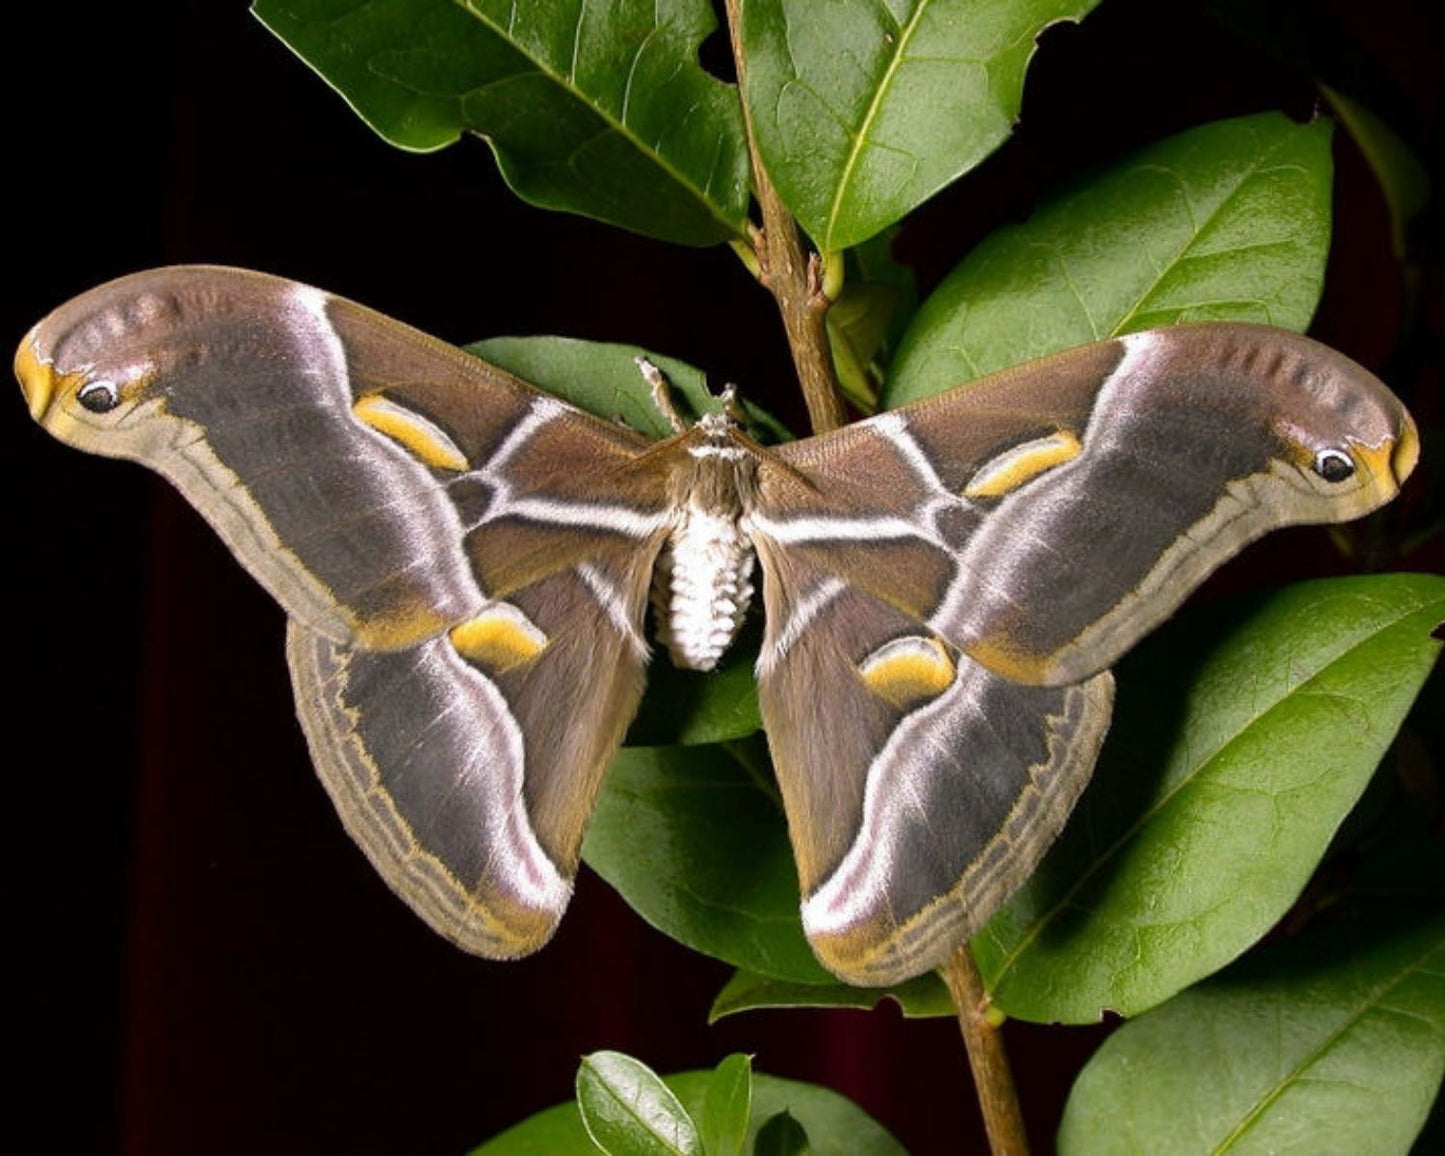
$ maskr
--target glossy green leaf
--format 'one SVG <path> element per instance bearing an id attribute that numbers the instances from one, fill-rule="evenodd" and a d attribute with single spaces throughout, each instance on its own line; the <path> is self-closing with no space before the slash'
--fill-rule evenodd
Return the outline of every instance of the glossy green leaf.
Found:
<path id="1" fill-rule="evenodd" d="M 1445 617 L 1445 578 L 1423 575 L 1385 575 L 1299 584 L 1245 607 L 1227 604 L 1182 616 L 1121 663 L 1115 723 L 1095 776 L 1063 835 L 1032 878 L 972 943 L 993 1002 L 1009 1015 L 1033 1021 L 1090 1022 L 1107 1009 L 1135 1016 L 1230 962 L 1266 932 L 1295 901 L 1387 747 L 1441 651 L 1431 633 Z"/>
<path id="2" fill-rule="evenodd" d="M 585 1129 L 598 1148 L 612 1156 L 702 1156 L 702 1141 L 691 1118 L 670 1088 L 644 1064 L 620 1052 L 602 1051 L 583 1057 L 576 1079 L 577 1103 Z"/>
<path id="3" fill-rule="evenodd" d="M 785 1110 L 807 1130 L 814 1156 L 906 1156 L 905 1150 L 875 1121 L 845 1097 L 820 1086 L 755 1073 L 748 1131 L 743 1150 L 748 1151 L 763 1123 Z M 474 1150 L 470 1156 L 595 1156 L 597 1150 L 587 1136 L 575 1103 L 569 1102 L 538 1113 Z M 716 1073 L 697 1071 L 664 1077 L 664 1082 L 676 1095 L 689 1115 L 696 1120 L 705 1110 L 705 1102 Z"/>
<path id="4" fill-rule="evenodd" d="M 810 1156 L 811 1147 L 806 1130 L 785 1110 L 768 1119 L 758 1131 L 753 1151 L 755 1156 Z"/>
<path id="5" fill-rule="evenodd" d="M 573 0 L 537 0 L 523 5 L 501 0 L 256 0 L 253 9 L 262 22 L 337 90 L 376 133 L 399 147 L 426 152 L 446 146 L 468 131 L 486 139 L 509 186 L 529 203 L 586 215 L 664 240 L 696 245 L 717 243 L 744 232 L 748 202 L 748 163 L 737 91 L 707 74 L 697 62 L 698 47 L 716 24 L 707 0 L 628 0 L 602 5 Z"/>
<path id="6" fill-rule="evenodd" d="M 751 1058 L 743 1054 L 733 1054 L 724 1059 L 714 1071 L 707 1087 L 701 1110 L 697 1116 L 706 1156 L 740 1156 L 748 1134 L 752 1093 Z"/>
<path id="7" fill-rule="evenodd" d="M 815 960 L 802 933 L 797 880 L 781 808 L 768 770 L 764 745 L 760 740 L 725 745 L 622 749 L 609 768 L 583 850 L 583 857 L 650 924 L 691 948 L 749 970 L 791 981 L 827 983 L 833 979 Z"/>
<path id="8" fill-rule="evenodd" d="M 1098 0 L 895 0 L 887 5 L 858 0 L 751 0 L 743 7 L 742 38 L 747 56 L 746 95 L 761 156 L 781 197 L 821 250 L 839 250 L 856 245 L 887 227 L 978 162 L 1008 137 L 1020 107 L 1024 76 L 1039 33 L 1052 22 L 1080 19 Z"/>
<path id="9" fill-rule="evenodd" d="M 936 973 L 927 973 L 892 989 L 860 988 L 836 982 L 829 984 L 792 983 L 739 970 L 717 995 L 709 1014 L 710 1022 L 746 1010 L 791 1007 L 838 1007 L 872 1009 L 886 999 L 895 1000 L 906 1017 L 954 1016 L 956 1012 L 946 988 Z"/>
<path id="10" fill-rule="evenodd" d="M 643 701 L 625 739 L 626 746 L 693 746 L 735 740 L 761 731 L 762 724 L 754 672 L 760 633 L 760 619 L 753 618 L 714 670 L 705 673 L 676 669 L 662 656 L 652 668 L 658 673 L 648 679 Z"/>
<path id="11" fill-rule="evenodd" d="M 1427 919 L 1352 921 L 1271 946 L 1115 1032 L 1091 1060 L 1070 1094 L 1059 1136 L 1059 1151 L 1066 1156 L 1123 1153 L 1406 1153 L 1430 1110 L 1445 1069 L 1445 920 L 1437 914 Z"/>
<path id="12" fill-rule="evenodd" d="M 902 343 L 884 399 L 889 406 L 903 404 L 1006 367 L 1108 336 L 1186 321 L 1243 319 L 1303 331 L 1318 303 L 1329 242 L 1332 167 L 1328 121 L 1299 125 L 1280 114 L 1270 113 L 1206 125 L 1160 142 L 1050 201 L 1023 224 L 999 229 L 973 250 L 924 303 Z"/>
<path id="13" fill-rule="evenodd" d="M 558 336 L 495 337 L 465 346 L 469 352 L 535 386 L 605 420 L 619 420 L 638 432 L 659 439 L 672 436 L 672 429 L 652 398 L 651 390 L 635 361 L 643 355 L 667 375 L 675 404 L 685 419 L 694 421 L 704 413 L 719 411 L 722 402 L 708 388 L 705 374 L 685 362 L 628 344 L 594 342 Z M 776 419 L 744 398 L 740 400 L 749 433 L 767 445 L 791 439 L 791 433 Z"/>

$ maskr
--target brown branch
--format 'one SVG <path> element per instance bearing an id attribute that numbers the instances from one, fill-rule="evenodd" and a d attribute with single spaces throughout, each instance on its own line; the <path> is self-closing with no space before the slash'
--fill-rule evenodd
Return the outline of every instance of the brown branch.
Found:
<path id="1" fill-rule="evenodd" d="M 1001 1026 L 990 1020 L 988 998 L 970 950 L 966 943 L 960 945 L 940 971 L 954 1002 L 993 1156 L 1027 1156 L 1028 1146 L 1021 1113 L 1001 1034 Z"/>
<path id="2" fill-rule="evenodd" d="M 847 416 L 836 381 L 826 329 L 826 315 L 830 303 L 824 293 L 818 255 L 806 256 L 793 218 L 779 198 L 766 173 L 757 149 L 747 101 L 741 100 L 753 175 L 754 192 L 762 214 L 762 229 L 753 236 L 760 282 L 772 293 L 778 305 L 814 434 L 836 429 L 846 423 Z M 740 33 L 740 0 L 726 0 L 726 13 L 740 96 L 745 84 L 745 62 Z"/>

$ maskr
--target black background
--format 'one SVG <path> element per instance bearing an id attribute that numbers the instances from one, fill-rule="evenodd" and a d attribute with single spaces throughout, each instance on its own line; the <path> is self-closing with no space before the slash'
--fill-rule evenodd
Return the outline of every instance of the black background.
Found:
<path id="1" fill-rule="evenodd" d="M 713 1064 L 731 1050 L 752 1052 L 761 1071 L 822 1082 L 857 1099 L 916 1153 L 983 1149 L 957 1031 L 949 1021 L 906 1022 L 893 1011 L 753 1013 L 707 1027 L 706 1008 L 729 971 L 650 931 L 606 886 L 586 872 L 555 943 L 520 964 L 485 963 L 455 952 L 393 899 L 346 838 L 309 769 L 283 670 L 281 616 L 174 494 L 136 468 L 76 455 L 29 426 L 18 396 L 1 408 L 11 663 L 5 813 L 11 831 L 6 944 L 17 967 L 12 1126 L 72 1151 L 454 1153 L 569 1095 L 578 1054 L 601 1047 L 628 1050 L 663 1072 Z M 636 343 L 687 359 L 799 423 L 787 355 L 771 305 L 726 249 L 682 250 L 517 202 L 477 140 L 425 157 L 389 149 L 237 3 L 48 6 L 39 26 L 9 33 L 5 341 L 75 292 L 133 269 L 188 260 L 248 265 L 317 284 L 455 341 L 535 331 Z M 922 208 L 897 246 L 929 286 L 974 242 L 1000 223 L 1023 218 L 1040 193 L 1065 175 L 1206 120 L 1278 107 L 1305 118 L 1318 102 L 1307 72 L 1234 35 L 1195 4 L 1108 0 L 1081 26 L 1049 31 L 1033 67 L 1020 133 L 966 182 Z M 1340 132 L 1336 240 L 1325 302 L 1312 332 L 1378 369 L 1391 361 L 1405 297 L 1382 200 L 1357 152 Z M 1438 144 L 1440 39 L 1426 23 L 1430 0 L 1309 5 L 1321 35 L 1343 29 L 1369 66 L 1349 78 L 1423 150 Z M 1105 1030 L 1009 1025 L 1008 1038 L 1033 1136 L 1046 1151 L 1070 1081 Z M 1229 569 L 1223 584 L 1242 587 L 1331 566 L 1315 532 L 1298 532 Z M 1427 422 L 1438 415 L 1439 364 L 1428 363 L 1399 386 Z"/>

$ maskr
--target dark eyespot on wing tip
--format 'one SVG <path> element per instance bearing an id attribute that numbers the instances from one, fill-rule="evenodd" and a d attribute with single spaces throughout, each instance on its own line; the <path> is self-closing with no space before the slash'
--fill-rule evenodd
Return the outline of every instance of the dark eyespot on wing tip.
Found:
<path id="1" fill-rule="evenodd" d="M 1351 457 L 1343 451 L 1336 449 L 1325 449 L 1316 454 L 1314 465 L 1315 472 L 1324 480 L 1331 483 L 1340 483 L 1353 476 L 1357 469 Z"/>
<path id="2" fill-rule="evenodd" d="M 95 414 L 102 414 L 112 411 L 119 403 L 119 395 L 114 383 L 98 380 L 86 384 L 77 392 L 77 400 L 82 407 Z"/>

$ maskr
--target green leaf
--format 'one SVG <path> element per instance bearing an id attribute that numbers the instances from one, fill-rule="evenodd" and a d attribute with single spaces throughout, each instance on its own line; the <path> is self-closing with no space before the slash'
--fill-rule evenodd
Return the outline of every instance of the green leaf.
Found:
<path id="1" fill-rule="evenodd" d="M 810 1156 L 811 1148 L 807 1132 L 785 1109 L 766 1121 L 758 1131 L 753 1151 L 755 1156 Z"/>
<path id="2" fill-rule="evenodd" d="M 826 314 L 826 331 L 840 387 L 845 397 L 866 414 L 876 410 L 880 378 L 874 373 L 873 358 L 881 347 L 890 321 L 899 304 L 897 291 L 891 286 L 849 282 Z"/>
<path id="3" fill-rule="evenodd" d="M 705 73 L 697 61 L 698 47 L 716 24 L 707 0 L 627 0 L 603 5 L 571 0 L 539 0 L 521 5 L 505 0 L 256 0 L 252 9 L 262 22 L 340 93 L 369 126 L 394 146 L 420 151 L 440 149 L 468 131 L 487 139 L 507 184 L 528 203 L 590 216 L 662 240 L 694 245 L 715 244 L 745 232 L 748 198 L 748 159 L 736 90 Z"/>
<path id="4" fill-rule="evenodd" d="M 699 1118 L 705 1152 L 710 1156 L 738 1156 L 742 1151 L 749 1127 L 752 1090 L 751 1058 L 744 1054 L 733 1054 L 724 1059 L 711 1075 Z"/>
<path id="5" fill-rule="evenodd" d="M 821 1086 L 756 1073 L 754 1080 L 749 1132 L 744 1148 L 756 1142 L 758 1132 L 765 1122 L 785 1111 L 805 1129 L 811 1143 L 813 1156 L 906 1156 L 904 1148 L 864 1111 L 845 1097 Z M 696 1113 L 705 1094 L 708 1073 L 691 1073 L 669 1078 L 669 1083 L 689 1110 Z"/>
<path id="6" fill-rule="evenodd" d="M 746 93 L 759 151 L 780 196 L 822 251 L 841 250 L 858 244 L 888 226 L 984 158 L 1008 136 L 1020 109 L 1024 74 L 1041 30 L 1055 21 L 1080 19 L 1098 0 L 896 0 L 888 5 L 859 0 L 750 0 L 743 8 L 741 34 L 747 58 Z"/>
<path id="7" fill-rule="evenodd" d="M 1425 1120 L 1445 1069 L 1445 918 L 1432 917 L 1342 924 L 1261 950 L 1223 973 L 1122 1028 L 1109 1038 L 1081 1074 L 1069 1099 L 1058 1138 L 1063 1156 L 1167 1151 L 1172 1153 L 1273 1152 L 1406 1153 Z"/>
<path id="8" fill-rule="evenodd" d="M 833 978 L 816 962 L 802 933 L 797 880 L 781 808 L 768 772 L 764 745 L 760 741 L 698 747 L 624 748 L 609 769 L 583 849 L 584 859 L 650 924 L 689 947 L 748 970 L 792 981 L 827 983 Z"/>
<path id="9" fill-rule="evenodd" d="M 704 373 L 682 361 L 628 344 L 595 342 L 557 336 L 493 337 L 466 346 L 467 351 L 535 386 L 605 420 L 620 420 L 638 432 L 660 439 L 672 436 L 672 429 L 652 398 L 651 390 L 635 361 L 643 355 L 667 375 L 675 405 L 688 421 L 722 408 L 719 398 L 710 393 Z M 791 439 L 788 429 L 761 408 L 740 399 L 749 434 L 767 444 Z"/>
<path id="10" fill-rule="evenodd" d="M 820 1086 L 755 1073 L 748 1135 L 743 1143 L 745 1152 L 764 1122 L 785 1110 L 804 1126 L 811 1141 L 814 1156 L 906 1156 L 905 1150 L 881 1126 L 847 1098 Z M 596 1148 L 588 1138 L 574 1102 L 568 1102 L 538 1113 L 474 1150 L 470 1156 L 595 1156 Z M 663 1077 L 692 1118 L 700 1118 L 716 1073 L 709 1071 L 696 1071 Z"/>
<path id="11" fill-rule="evenodd" d="M 792 983 L 739 970 L 717 995 L 709 1014 L 710 1023 L 737 1012 L 755 1009 L 793 1007 L 838 1007 L 872 1009 L 885 999 L 891 999 L 899 1005 L 904 1015 L 911 1018 L 955 1015 L 955 1009 L 946 988 L 936 973 L 927 973 L 891 989 L 861 988 L 835 982 L 831 984 L 812 984 Z"/>
<path id="12" fill-rule="evenodd" d="M 704 673 L 654 665 L 655 677 L 649 677 L 642 702 L 625 740 L 626 746 L 692 746 L 736 740 L 758 732 L 762 726 L 754 669 L 758 651 L 760 621 L 755 615 L 714 670 Z"/>
<path id="13" fill-rule="evenodd" d="M 1409 255 L 1411 234 L 1416 221 L 1429 205 L 1432 184 L 1425 166 L 1393 129 L 1368 109 L 1342 92 L 1324 86 L 1324 92 L 1350 134 L 1354 138 L 1380 185 L 1390 213 L 1392 249 L 1397 259 L 1404 259 Z"/>
<path id="14" fill-rule="evenodd" d="M 876 412 L 883 370 L 917 305 L 917 291 L 913 270 L 893 260 L 891 246 L 896 230 L 891 229 L 842 254 L 846 273 L 841 294 L 826 313 L 826 326 L 833 358 L 843 392 L 864 413 Z"/>
<path id="15" fill-rule="evenodd" d="M 694 1122 L 670 1088 L 644 1064 L 620 1052 L 602 1051 L 583 1057 L 576 1079 L 577 1103 L 587 1133 L 600 1150 L 616 1156 L 700 1156 L 703 1147 Z"/>
<path id="16" fill-rule="evenodd" d="M 1024 223 L 995 231 L 958 265 L 919 310 L 899 352 L 885 398 L 887 406 L 899 405 L 1004 368 L 1108 336 L 1187 321 L 1243 319 L 1303 331 L 1318 302 L 1329 243 L 1331 179 L 1330 124 L 1322 120 L 1304 126 L 1272 113 L 1205 125 L 1158 143 L 1049 202 Z"/>
<path id="17" fill-rule="evenodd" d="M 1031 879 L 972 942 L 993 1001 L 1008 1015 L 1038 1022 L 1091 1022 L 1106 1009 L 1137 1015 L 1226 964 L 1255 942 L 1294 903 L 1346 814 L 1360 795 L 1441 650 L 1431 633 L 1445 616 L 1445 579 L 1424 575 L 1388 575 L 1298 584 L 1243 608 L 1224 604 L 1182 616 L 1121 663 L 1115 723 L 1093 782 L 1062 836 Z"/>
<path id="18" fill-rule="evenodd" d="M 892 356 L 918 307 L 918 292 L 915 273 L 912 267 L 895 260 L 893 253 L 893 243 L 900 229 L 892 228 L 845 252 L 846 272 L 845 293 L 848 285 L 859 284 L 885 287 L 892 290 L 895 305 L 875 354 L 886 358 Z"/>

